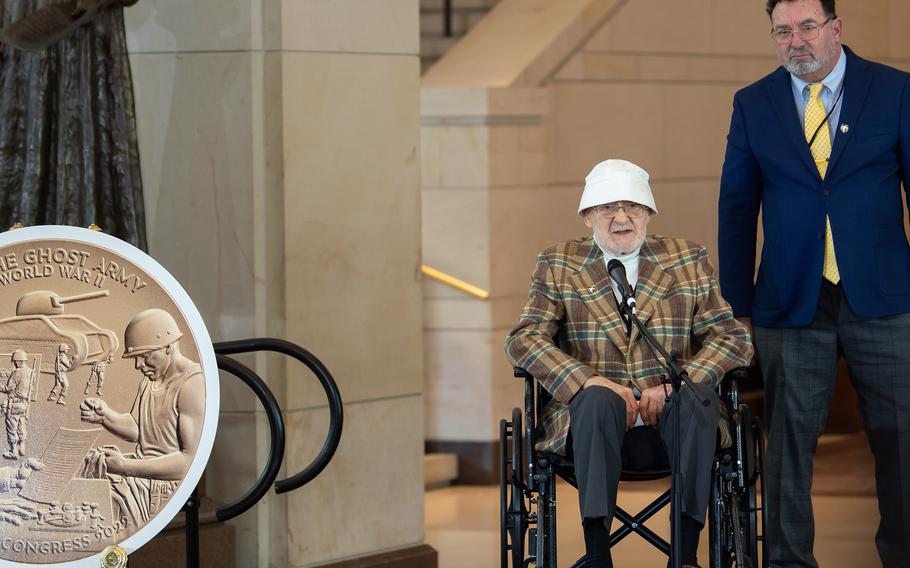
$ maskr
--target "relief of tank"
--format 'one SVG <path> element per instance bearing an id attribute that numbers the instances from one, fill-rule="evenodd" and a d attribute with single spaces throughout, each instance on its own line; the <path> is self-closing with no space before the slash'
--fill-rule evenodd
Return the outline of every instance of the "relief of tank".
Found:
<path id="1" fill-rule="evenodd" d="M 119 348 L 119 341 L 114 331 L 103 329 L 84 316 L 64 314 L 64 304 L 108 296 L 110 291 L 104 290 L 66 297 L 62 297 L 51 291 L 38 290 L 27 293 L 17 301 L 16 316 L 0 320 L 0 353 L 22 348 L 29 353 L 40 353 L 42 357 L 41 372 L 53 374 L 55 360 L 61 345 L 68 345 L 73 370 L 84 364 L 91 364 L 105 359 Z"/>

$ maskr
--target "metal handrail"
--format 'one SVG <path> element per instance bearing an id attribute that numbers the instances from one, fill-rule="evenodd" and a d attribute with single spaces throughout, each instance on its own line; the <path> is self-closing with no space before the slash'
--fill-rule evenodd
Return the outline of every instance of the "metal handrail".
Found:
<path id="1" fill-rule="evenodd" d="M 341 397 L 336 383 L 328 370 L 319 359 L 300 346 L 284 340 L 273 338 L 253 338 L 241 340 L 214 343 L 215 352 L 220 355 L 228 355 L 264 351 L 281 353 L 300 361 L 314 373 L 323 387 L 329 403 L 330 421 L 328 435 L 320 452 L 311 464 L 293 476 L 275 483 L 276 493 L 284 493 L 301 487 L 316 477 L 328 464 L 338 447 L 343 426 L 343 409 Z"/>
<path id="2" fill-rule="evenodd" d="M 421 266 L 421 273 L 433 279 L 483 300 L 489 299 L 490 294 L 488 291 L 429 266 L 425 264 Z"/>
<path id="3" fill-rule="evenodd" d="M 256 505 L 265 495 L 274 482 L 277 494 L 297 489 L 315 478 L 327 465 L 333 456 L 339 443 L 343 424 L 343 409 L 340 395 L 334 380 L 329 372 L 317 358 L 301 347 L 283 340 L 272 338 L 253 338 L 213 344 L 219 369 L 240 378 L 254 393 L 262 404 L 269 422 L 270 436 L 269 452 L 264 468 L 253 487 L 244 495 L 232 503 L 216 510 L 215 515 L 217 521 L 222 522 L 240 515 Z M 254 371 L 227 355 L 253 352 L 272 351 L 290 356 L 305 364 L 318 378 L 324 389 L 329 400 L 330 418 L 329 434 L 318 456 L 307 468 L 287 479 L 276 482 L 285 454 L 285 426 L 280 407 L 275 397 L 264 381 Z M 182 508 L 186 515 L 186 564 L 188 568 L 200 568 L 199 532 L 199 516 L 200 502 L 196 487 Z"/>
<path id="4" fill-rule="evenodd" d="M 270 444 L 265 466 L 254 486 L 244 495 L 233 503 L 217 509 L 216 515 L 217 521 L 225 521 L 240 515 L 251 508 L 266 494 L 278 475 L 284 458 L 285 448 L 285 426 L 280 407 L 272 392 L 261 378 L 253 371 L 241 363 L 220 353 L 216 358 L 220 369 L 240 378 L 257 396 L 265 409 L 270 431 Z"/>

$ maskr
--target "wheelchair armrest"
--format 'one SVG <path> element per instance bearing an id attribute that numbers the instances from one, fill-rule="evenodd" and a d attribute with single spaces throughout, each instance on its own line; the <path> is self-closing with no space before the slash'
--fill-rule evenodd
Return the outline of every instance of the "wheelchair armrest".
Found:
<path id="1" fill-rule="evenodd" d="M 724 375 L 721 382 L 718 386 L 717 391 L 722 400 L 726 402 L 730 408 L 738 408 L 740 401 L 739 397 L 740 385 L 743 383 L 748 383 L 749 375 L 749 367 L 740 367 L 731 370 Z M 721 431 L 725 430 L 722 426 Z"/>
<path id="2" fill-rule="evenodd" d="M 520 367 L 513 367 L 514 377 L 519 378 L 526 379 L 530 379 L 534 377 L 528 372 L 524 369 Z"/>
<path id="3" fill-rule="evenodd" d="M 722 380 L 724 383 L 731 381 L 735 383 L 739 382 L 748 378 L 749 371 L 749 367 L 739 367 L 734 369 L 733 369 L 725 374 Z M 515 366 L 517 367 L 513 367 L 513 373 L 514 377 L 524 379 L 533 379 L 533 376 L 525 369 Z"/>
<path id="4" fill-rule="evenodd" d="M 748 376 L 748 367 L 738 367 L 727 372 L 724 376 L 722 380 L 723 382 L 727 382 L 731 381 L 735 383 L 745 380 Z"/>
<path id="5" fill-rule="evenodd" d="M 748 376 L 748 367 L 738 367 L 726 373 L 723 378 L 724 381 L 731 380 L 735 382 L 746 379 Z M 528 379 L 534 377 L 526 370 L 517 366 L 513 368 L 513 373 L 516 378 Z"/>

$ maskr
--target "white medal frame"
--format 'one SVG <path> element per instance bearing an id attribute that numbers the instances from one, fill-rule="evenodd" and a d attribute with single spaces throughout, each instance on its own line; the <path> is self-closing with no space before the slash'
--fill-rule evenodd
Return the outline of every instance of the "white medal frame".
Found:
<path id="1" fill-rule="evenodd" d="M 20 228 L 0 233 L 0 247 L 36 240 L 59 239 L 80 242 L 107 249 L 128 259 L 143 270 L 167 292 L 180 310 L 189 327 L 188 333 L 192 336 L 196 344 L 205 380 L 206 397 L 203 427 L 198 447 L 190 467 L 176 491 L 162 510 L 144 526 L 118 545 L 125 550 L 128 555 L 139 549 L 160 532 L 180 511 L 196 487 L 207 464 L 214 442 L 219 414 L 220 390 L 219 375 L 216 358 L 211 339 L 201 315 L 187 293 L 174 277 L 152 257 L 126 242 L 102 232 L 70 226 L 45 225 Z M 24 564 L 46 568 L 98 568 L 101 564 L 101 552 L 78 560 L 54 563 Z M 11 567 L 22 567 L 22 563 L 0 559 L 0 568 Z"/>

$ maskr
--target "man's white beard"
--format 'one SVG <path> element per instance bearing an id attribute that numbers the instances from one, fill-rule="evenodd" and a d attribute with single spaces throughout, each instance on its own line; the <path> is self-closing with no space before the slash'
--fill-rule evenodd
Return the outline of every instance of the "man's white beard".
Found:
<path id="1" fill-rule="evenodd" d="M 802 77 L 817 72 L 828 64 L 837 52 L 838 46 L 835 44 L 829 52 L 824 57 L 811 59 L 807 61 L 800 61 L 794 62 L 791 58 L 785 66 L 790 73 L 798 77 Z M 792 58 L 793 53 L 787 54 Z M 806 51 L 797 53 L 810 53 Z"/>

